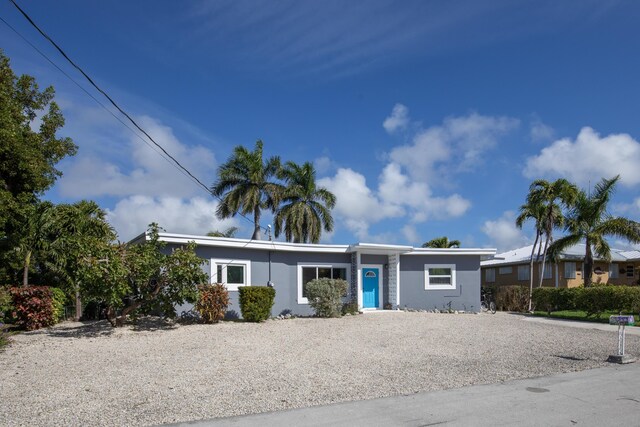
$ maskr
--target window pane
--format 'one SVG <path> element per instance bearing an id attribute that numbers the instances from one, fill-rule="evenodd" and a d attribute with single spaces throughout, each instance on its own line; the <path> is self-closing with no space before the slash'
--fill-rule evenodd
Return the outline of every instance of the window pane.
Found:
<path id="1" fill-rule="evenodd" d="M 221 283 L 223 282 L 222 269 L 222 265 L 217 265 L 216 283 Z"/>
<path id="2" fill-rule="evenodd" d="M 317 278 L 317 269 L 314 267 L 303 267 L 302 270 L 302 296 L 306 298 L 307 297 L 306 292 L 306 285 L 308 282 Z"/>
<path id="3" fill-rule="evenodd" d="M 632 265 L 627 265 L 626 270 L 626 277 L 634 277 L 634 266 Z"/>
<path id="4" fill-rule="evenodd" d="M 331 270 L 333 270 L 329 267 L 319 267 L 318 270 L 318 278 L 331 278 Z"/>
<path id="5" fill-rule="evenodd" d="M 574 262 L 565 262 L 565 278 L 570 279 L 575 279 L 576 277 L 576 263 Z"/>
<path id="6" fill-rule="evenodd" d="M 429 279 L 430 284 L 435 285 L 450 285 L 451 283 L 451 277 L 430 277 Z"/>
<path id="7" fill-rule="evenodd" d="M 486 282 L 492 283 L 490 282 L 495 282 L 495 269 L 491 268 L 489 268 L 485 270 L 485 276 Z"/>
<path id="8" fill-rule="evenodd" d="M 333 268 L 333 279 L 339 279 L 346 280 L 346 268 Z"/>
<path id="9" fill-rule="evenodd" d="M 611 263 L 609 269 L 609 277 L 612 278 L 616 278 L 620 277 L 618 275 L 619 268 L 617 263 Z"/>
<path id="10" fill-rule="evenodd" d="M 231 265 L 227 265 L 226 269 L 227 271 L 227 283 L 232 284 L 244 284 L 244 266 Z"/>
<path id="11" fill-rule="evenodd" d="M 430 268 L 429 271 L 429 275 L 432 276 L 441 276 L 445 275 L 450 276 L 451 274 L 451 269 L 449 268 Z"/>
<path id="12" fill-rule="evenodd" d="M 510 266 L 506 267 L 500 267 L 499 270 L 499 274 L 511 274 L 512 272 L 512 267 Z"/>

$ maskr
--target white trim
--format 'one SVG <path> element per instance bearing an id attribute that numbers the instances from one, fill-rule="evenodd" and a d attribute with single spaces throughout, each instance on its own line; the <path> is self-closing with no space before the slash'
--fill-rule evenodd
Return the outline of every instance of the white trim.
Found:
<path id="1" fill-rule="evenodd" d="M 424 270 L 425 290 L 447 290 L 456 289 L 456 264 L 424 264 Z M 431 285 L 429 283 L 429 269 L 433 268 L 445 268 L 451 270 L 451 285 L 445 285 L 441 284 Z"/>
<path id="2" fill-rule="evenodd" d="M 384 279 L 383 274 L 384 269 L 382 264 L 361 264 L 361 270 L 360 275 L 362 275 L 362 269 L 366 268 L 371 269 L 377 269 L 378 273 L 377 278 L 378 276 L 378 309 L 383 309 L 383 283 Z M 362 289 L 361 294 L 364 293 Z M 364 298 L 361 296 L 362 300 Z M 362 282 L 362 277 L 361 280 Z"/>
<path id="3" fill-rule="evenodd" d="M 309 304 L 308 299 L 303 296 L 302 269 L 306 267 L 315 268 L 342 268 L 346 269 L 346 282 L 350 284 L 350 277 L 351 263 L 319 263 L 301 262 L 297 262 L 297 300 L 298 304 Z"/>
<path id="4" fill-rule="evenodd" d="M 400 305 L 400 258 L 398 255 L 396 266 L 396 307 L 397 309 Z"/>
<path id="5" fill-rule="evenodd" d="M 361 263 L 362 261 L 360 252 L 356 252 L 356 268 L 357 266 L 356 272 L 357 292 L 357 296 L 358 308 L 361 309 L 363 308 L 362 293 L 362 286 L 361 267 Z"/>
<path id="6" fill-rule="evenodd" d="M 238 286 L 251 286 L 251 260 L 229 259 L 214 259 L 213 257 L 210 261 L 210 283 L 223 283 L 226 287 L 228 291 L 238 291 Z M 217 265 L 227 266 L 228 265 L 237 266 L 239 265 L 244 267 L 244 284 L 228 284 L 217 277 Z"/>

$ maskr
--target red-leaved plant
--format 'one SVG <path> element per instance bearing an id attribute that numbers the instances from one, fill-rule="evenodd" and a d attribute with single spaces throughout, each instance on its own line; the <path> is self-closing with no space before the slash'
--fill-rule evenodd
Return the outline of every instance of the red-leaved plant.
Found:
<path id="1" fill-rule="evenodd" d="M 49 287 L 41 286 L 23 286 L 10 288 L 13 304 L 13 309 L 12 316 L 15 321 L 16 326 L 28 330 L 33 330 L 53 325 L 55 323 L 52 299 L 52 293 Z"/>

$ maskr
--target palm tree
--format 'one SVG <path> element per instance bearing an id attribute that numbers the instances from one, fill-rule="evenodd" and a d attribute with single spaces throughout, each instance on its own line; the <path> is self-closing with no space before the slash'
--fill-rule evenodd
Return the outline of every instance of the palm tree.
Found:
<path id="1" fill-rule="evenodd" d="M 543 225 L 544 207 L 540 201 L 536 199 L 532 199 L 528 197 L 527 202 L 520 207 L 520 213 L 516 220 L 516 226 L 521 229 L 527 220 L 534 220 L 535 224 L 536 237 L 531 251 L 530 260 L 530 281 L 529 304 L 529 312 L 532 308 L 533 276 L 534 255 L 536 246 L 544 231 Z"/>
<path id="2" fill-rule="evenodd" d="M 274 156 L 263 162 L 263 142 L 258 139 L 252 152 L 241 146 L 235 147 L 233 154 L 218 170 L 218 178 L 211 188 L 213 195 L 222 199 L 216 211 L 217 217 L 221 219 L 233 217 L 240 212 L 244 215 L 253 214 L 254 231 L 251 239 L 260 239 L 260 226 L 261 210 L 270 208 L 274 213 L 278 206 L 283 190 L 282 185 L 269 180 L 280 172 L 280 157 Z"/>
<path id="3" fill-rule="evenodd" d="M 210 237 L 219 237 L 234 238 L 238 230 L 238 227 L 232 227 L 229 227 L 223 231 L 216 230 L 208 232 L 206 235 Z"/>
<path id="4" fill-rule="evenodd" d="M 529 199 L 534 202 L 538 202 L 543 206 L 542 231 L 545 238 L 544 248 L 542 256 L 542 263 L 539 281 L 539 287 L 541 287 L 543 282 L 546 258 L 548 248 L 549 244 L 553 242 L 553 229 L 564 225 L 564 217 L 562 213 L 562 208 L 557 202 L 568 208 L 574 203 L 577 197 L 578 191 L 577 187 L 565 179 L 558 179 L 550 183 L 550 182 L 540 179 L 533 182 L 530 187 Z"/>
<path id="5" fill-rule="evenodd" d="M 333 231 L 333 219 L 330 211 L 335 206 L 336 200 L 335 195 L 325 188 L 316 186 L 316 173 L 314 167 L 309 161 L 301 165 L 288 161 L 280 174 L 287 186 L 284 191 L 282 201 L 283 205 L 277 212 L 275 218 L 275 236 L 277 237 L 284 231 L 286 240 L 298 243 L 318 243 L 323 229 L 328 232 Z"/>
<path id="6" fill-rule="evenodd" d="M 29 207 L 25 216 L 25 220 L 21 226 L 21 233 L 23 237 L 16 249 L 19 254 L 22 261 L 23 281 L 23 286 L 29 285 L 29 273 L 30 269 L 34 263 L 34 258 L 38 258 L 41 253 L 45 252 L 50 241 L 47 237 L 52 223 L 54 205 L 49 202 L 39 202 Z"/>
<path id="7" fill-rule="evenodd" d="M 427 242 L 423 243 L 422 248 L 459 248 L 461 244 L 459 240 L 454 240 L 450 241 L 446 235 L 441 237 L 435 238 Z"/>
<path id="8" fill-rule="evenodd" d="M 604 237 L 611 236 L 626 239 L 633 243 L 640 243 L 640 224 L 627 218 L 611 216 L 607 211 L 607 205 L 620 177 L 619 175 L 611 179 L 604 179 L 596 185 L 592 194 L 587 194 L 583 189 L 578 192 L 576 200 L 567 216 L 564 229 L 568 234 L 552 243 L 549 249 L 550 259 L 557 259 L 559 254 L 565 249 L 582 241 L 585 241 L 584 275 L 585 287 L 590 287 L 593 267 L 593 251 L 599 259 L 610 261 L 611 257 L 610 246 Z"/>

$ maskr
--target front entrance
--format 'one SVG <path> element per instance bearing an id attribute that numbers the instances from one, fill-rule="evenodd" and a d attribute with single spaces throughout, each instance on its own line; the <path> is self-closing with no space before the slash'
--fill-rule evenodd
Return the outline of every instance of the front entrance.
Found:
<path id="1" fill-rule="evenodd" d="M 380 290 L 380 284 L 382 283 L 381 268 L 377 266 L 372 266 L 364 267 L 363 265 L 362 272 L 362 289 L 363 295 L 362 300 L 363 304 L 363 308 L 377 308 L 381 306 L 380 301 L 382 296 Z"/>

